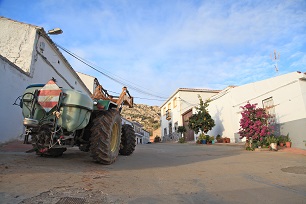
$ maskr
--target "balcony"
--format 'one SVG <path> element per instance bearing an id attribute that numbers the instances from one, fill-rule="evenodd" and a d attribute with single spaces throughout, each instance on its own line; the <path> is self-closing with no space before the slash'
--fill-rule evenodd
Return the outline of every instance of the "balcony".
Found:
<path id="1" fill-rule="evenodd" d="M 168 109 L 166 112 L 166 118 L 167 120 L 171 120 L 172 116 L 171 118 L 172 114 L 171 109 Z"/>

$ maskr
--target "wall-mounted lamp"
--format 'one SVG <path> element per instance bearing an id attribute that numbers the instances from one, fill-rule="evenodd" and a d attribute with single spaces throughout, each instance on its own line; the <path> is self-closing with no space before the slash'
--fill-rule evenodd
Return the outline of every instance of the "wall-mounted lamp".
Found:
<path id="1" fill-rule="evenodd" d="M 56 35 L 61 34 L 64 32 L 59 28 L 55 28 L 51 30 L 49 30 L 47 34 L 52 35 Z"/>

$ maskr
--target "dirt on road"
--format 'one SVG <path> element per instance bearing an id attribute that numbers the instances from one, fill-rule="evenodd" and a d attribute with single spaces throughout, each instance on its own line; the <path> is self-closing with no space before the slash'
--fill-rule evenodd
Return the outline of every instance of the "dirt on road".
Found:
<path id="1" fill-rule="evenodd" d="M 70 148 L 60 158 L 47 158 L 25 153 L 26 150 L 31 149 L 31 145 L 24 145 L 20 142 L 0 147 L 0 203 L 16 203 L 35 204 L 54 203 L 58 204 L 71 203 L 201 203 L 306 203 L 306 156 L 283 151 L 275 152 L 268 151 L 256 152 L 245 151 L 241 145 L 206 145 L 167 143 L 138 145 L 135 152 L 130 156 L 119 156 L 116 162 L 111 165 L 101 165 L 93 162 L 88 153 L 79 151 L 77 147 Z"/>

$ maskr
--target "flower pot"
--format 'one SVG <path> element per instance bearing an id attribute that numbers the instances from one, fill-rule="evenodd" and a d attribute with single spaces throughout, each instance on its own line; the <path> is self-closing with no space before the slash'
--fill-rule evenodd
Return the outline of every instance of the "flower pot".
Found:
<path id="1" fill-rule="evenodd" d="M 281 141 L 279 144 L 280 147 L 283 147 L 284 145 L 283 141 L 282 143 Z"/>
<path id="2" fill-rule="evenodd" d="M 216 142 L 213 140 L 212 143 L 213 144 Z"/>
<path id="3" fill-rule="evenodd" d="M 218 144 L 219 143 L 223 143 L 223 139 L 217 139 Z"/>
<path id="4" fill-rule="evenodd" d="M 277 143 L 271 143 L 270 145 L 271 149 L 277 151 Z"/>
<path id="5" fill-rule="evenodd" d="M 223 143 L 230 143 L 230 138 L 224 138 L 223 141 Z"/>
<path id="6" fill-rule="evenodd" d="M 203 144 L 206 144 L 206 140 L 201 140 L 202 145 Z"/>
<path id="7" fill-rule="evenodd" d="M 286 142 L 286 146 L 287 148 L 291 148 L 291 142 Z"/>

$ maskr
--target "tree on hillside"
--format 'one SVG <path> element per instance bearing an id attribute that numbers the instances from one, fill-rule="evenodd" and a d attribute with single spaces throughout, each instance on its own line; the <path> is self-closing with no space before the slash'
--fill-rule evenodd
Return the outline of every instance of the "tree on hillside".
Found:
<path id="1" fill-rule="evenodd" d="M 190 117 L 188 123 L 188 127 L 193 130 L 197 135 L 200 131 L 206 133 L 210 130 L 215 126 L 215 123 L 208 111 L 207 108 L 209 105 L 210 100 L 206 100 L 204 103 L 200 95 L 198 95 L 200 102 L 198 107 L 196 107 L 197 113 L 193 114 Z"/>

